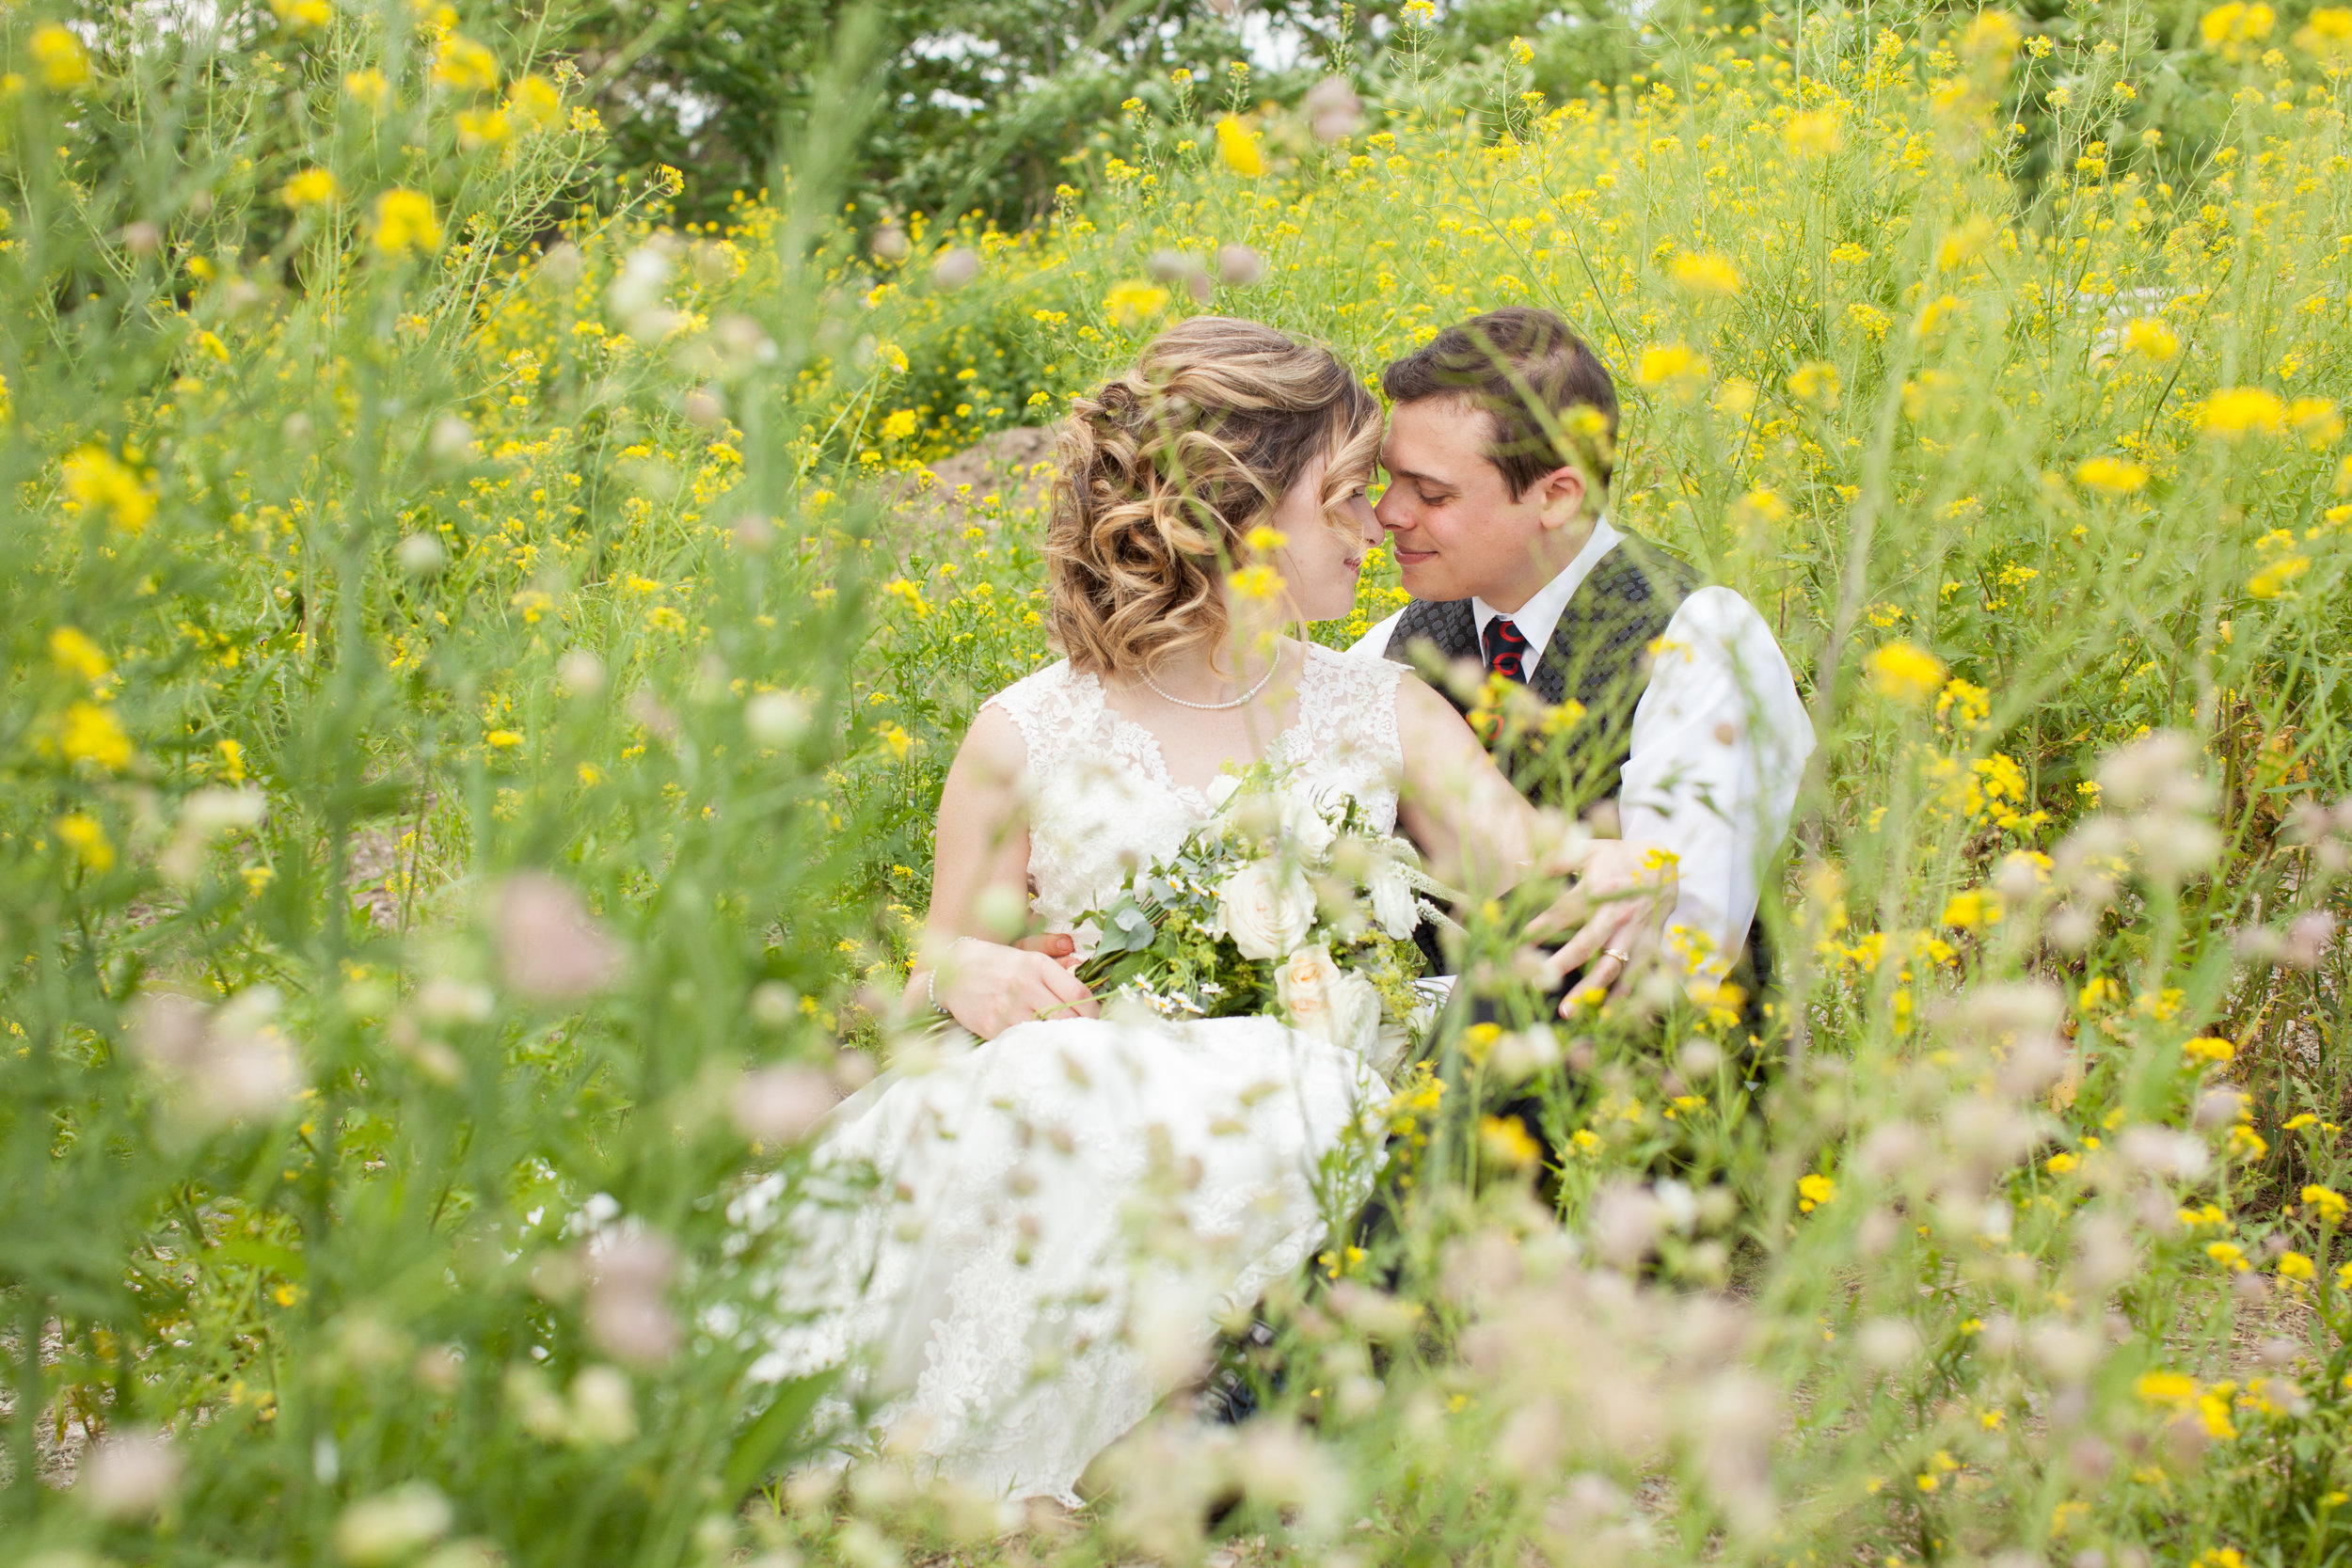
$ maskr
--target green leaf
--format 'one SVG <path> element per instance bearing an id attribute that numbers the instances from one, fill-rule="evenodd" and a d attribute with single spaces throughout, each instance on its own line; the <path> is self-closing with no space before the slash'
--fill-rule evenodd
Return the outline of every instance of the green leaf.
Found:
<path id="1" fill-rule="evenodd" d="M 724 1470 L 725 1493 L 729 1498 L 740 1498 L 765 1480 L 803 1427 L 815 1403 L 838 1374 L 834 1370 L 780 1385 L 774 1401 L 738 1439 Z"/>

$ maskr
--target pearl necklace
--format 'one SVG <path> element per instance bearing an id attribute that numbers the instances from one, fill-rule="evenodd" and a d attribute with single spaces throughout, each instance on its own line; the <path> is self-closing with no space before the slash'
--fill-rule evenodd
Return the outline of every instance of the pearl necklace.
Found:
<path id="1" fill-rule="evenodd" d="M 1222 703 L 1199 703 L 1177 697 L 1164 690 L 1146 674 L 1138 673 L 1138 677 L 1150 690 L 1170 704 L 1200 711 L 1223 711 L 1237 708 L 1250 702 L 1265 689 L 1279 669 L 1282 661 L 1279 654 L 1269 669 L 1256 685 L 1237 698 Z"/>

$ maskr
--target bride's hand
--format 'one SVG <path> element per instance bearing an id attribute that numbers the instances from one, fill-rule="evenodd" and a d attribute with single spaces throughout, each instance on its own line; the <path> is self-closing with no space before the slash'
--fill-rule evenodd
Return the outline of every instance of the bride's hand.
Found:
<path id="1" fill-rule="evenodd" d="M 970 937 L 959 939 L 942 956 L 930 993 L 942 1008 L 975 1036 L 986 1040 L 1020 1023 L 1055 1017 L 1098 1018 L 1100 1011 L 1087 986 L 1053 956 Z"/>
<path id="2" fill-rule="evenodd" d="M 1673 906 L 1677 883 L 1673 857 L 1647 841 L 1595 840 L 1585 847 L 1578 880 L 1549 908 L 1529 924 L 1528 934 L 1536 939 L 1571 929 L 1577 933 L 1542 964 L 1543 982 L 1555 989 L 1570 974 L 1584 969 L 1586 986 L 1606 989 L 1637 965 L 1659 944 L 1663 915 Z"/>

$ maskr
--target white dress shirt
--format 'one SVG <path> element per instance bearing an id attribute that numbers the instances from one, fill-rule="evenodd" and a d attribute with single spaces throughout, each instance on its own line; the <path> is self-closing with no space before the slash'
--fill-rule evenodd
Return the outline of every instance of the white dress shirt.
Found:
<path id="1" fill-rule="evenodd" d="M 1736 957 L 1745 941 L 1757 906 L 1761 874 L 1786 833 L 1815 736 L 1790 670 L 1769 626 L 1751 604 L 1730 588 L 1708 586 L 1692 593 L 1670 620 L 1658 645 L 1648 684 L 1634 711 L 1619 800 L 1622 835 L 1661 843 L 1677 856 L 1678 899 L 1666 923 L 1704 933 L 1723 958 Z M 1531 676 L 1572 594 L 1623 536 L 1604 516 L 1568 566 L 1509 617 L 1528 641 Z M 1382 655 L 1403 612 L 1372 627 L 1351 651 Z M 1470 601 L 1483 648 L 1486 625 L 1501 611 L 1475 597 Z"/>

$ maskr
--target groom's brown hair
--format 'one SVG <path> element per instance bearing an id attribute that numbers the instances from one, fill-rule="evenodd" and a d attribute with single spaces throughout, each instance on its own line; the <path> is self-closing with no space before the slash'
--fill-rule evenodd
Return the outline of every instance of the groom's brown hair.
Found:
<path id="1" fill-rule="evenodd" d="M 1416 352 L 1387 366 L 1381 387 L 1394 404 L 1452 398 L 1486 412 L 1493 431 L 1484 453 L 1500 470 L 1515 501 L 1544 475 L 1571 461 L 1587 469 L 1597 488 L 1608 487 L 1620 410 L 1613 378 L 1590 348 L 1557 314 L 1539 309 L 1517 307 L 1489 311 L 1447 328 Z M 1579 431 L 1592 423 L 1597 415 L 1598 430 Z M 1580 421 L 1579 410 L 1592 411 Z"/>

